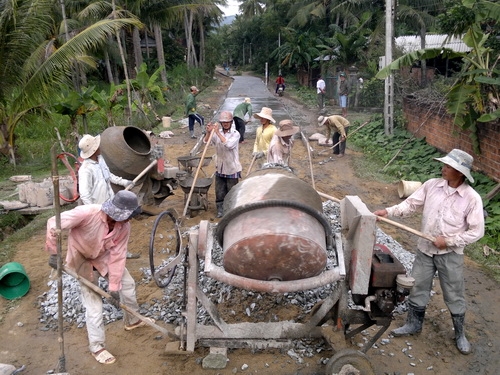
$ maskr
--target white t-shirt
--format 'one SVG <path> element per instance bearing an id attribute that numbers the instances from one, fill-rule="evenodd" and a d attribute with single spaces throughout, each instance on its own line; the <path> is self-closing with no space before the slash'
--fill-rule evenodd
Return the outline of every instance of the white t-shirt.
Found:
<path id="1" fill-rule="evenodd" d="M 318 94 L 322 93 L 325 89 L 326 85 L 325 86 L 325 82 L 321 77 L 317 82 L 316 86 L 317 90 L 317 94 Z"/>

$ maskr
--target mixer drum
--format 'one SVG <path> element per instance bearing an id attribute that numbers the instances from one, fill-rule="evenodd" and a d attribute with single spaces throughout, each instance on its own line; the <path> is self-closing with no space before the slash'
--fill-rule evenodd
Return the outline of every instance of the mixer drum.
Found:
<path id="1" fill-rule="evenodd" d="M 111 172 L 116 175 L 128 179 L 133 179 L 143 171 L 151 162 L 149 157 L 151 150 L 151 143 L 146 133 L 138 128 L 130 126 L 117 126 L 107 128 L 102 132 L 101 137 L 100 150 Z"/>
<path id="2" fill-rule="evenodd" d="M 219 224 L 224 232 L 218 234 L 219 239 L 223 239 L 223 264 L 226 271 L 233 274 L 257 280 L 268 280 L 287 281 L 308 278 L 319 274 L 325 269 L 327 258 L 325 229 L 316 216 L 322 215 L 322 202 L 316 191 L 308 184 L 302 181 L 292 173 L 282 169 L 265 169 L 253 173 L 233 187 L 225 198 L 224 207 L 225 217 Z"/>

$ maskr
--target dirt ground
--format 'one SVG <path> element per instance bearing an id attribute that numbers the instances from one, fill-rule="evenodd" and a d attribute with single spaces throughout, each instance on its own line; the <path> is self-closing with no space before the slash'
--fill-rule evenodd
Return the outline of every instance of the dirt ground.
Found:
<path id="1" fill-rule="evenodd" d="M 451 317 L 444 304 L 437 279 L 433 297 L 428 308 L 423 331 L 420 335 L 408 338 L 392 338 L 387 331 L 367 354 L 378 375 L 393 374 L 497 374 L 500 367 L 498 352 L 500 348 L 500 320 L 497 311 L 500 306 L 498 287 L 477 265 L 468 260 L 465 273 L 468 308 L 466 320 L 468 336 L 474 347 L 474 353 L 468 356 L 460 355 L 454 345 Z M 325 374 L 325 359 L 334 355 L 332 350 L 322 351 L 300 363 L 283 351 L 275 349 L 253 352 L 247 349 L 229 350 L 227 368 L 220 370 L 202 370 L 201 360 L 209 351 L 199 347 L 192 355 L 166 355 L 165 348 L 170 339 L 149 327 L 126 333 L 120 320 L 106 326 L 108 350 L 118 358 L 114 365 L 99 365 L 89 353 L 85 328 L 79 328 L 65 323 L 64 342 L 66 369 L 71 375 L 98 374 L 191 374 L 224 375 L 244 373 L 282 375 L 299 374 Z M 32 283 L 28 294 L 17 301 L 0 300 L 0 362 L 26 367 L 22 374 L 42 374 L 56 368 L 61 352 L 57 331 L 44 330 L 38 307 L 39 298 L 49 289 L 47 285 L 51 271 L 47 263 L 48 256 L 44 251 L 44 233 L 41 232 L 17 245 L 18 251 L 13 261 L 23 264 Z M 364 156 L 347 148 L 346 157 L 319 164 L 331 156 L 329 152 L 313 158 L 314 181 L 317 190 L 338 198 L 348 195 L 357 195 L 373 210 L 400 202 L 396 184 L 386 184 L 358 178 L 353 167 L 353 160 Z M 136 280 L 142 279 L 141 267 L 149 268 L 148 243 L 155 216 L 143 216 L 138 220 L 133 220 L 129 251 L 142 254 L 140 258 L 128 261 L 128 268 Z M 286 96 L 281 99 L 292 116 L 309 135 L 315 131 L 317 110 L 294 102 Z M 190 139 L 186 128 L 174 130 L 174 138 L 165 140 L 167 157 L 175 166 L 177 156 L 188 155 L 196 140 Z M 297 139 L 292 154 L 292 164 L 298 177 L 312 184 L 308 153 L 301 141 Z M 199 98 L 199 102 L 213 109 L 218 108 L 231 79 L 218 75 L 219 86 L 212 90 L 212 94 Z M 147 284 L 138 282 L 137 293 L 139 304 L 162 298 L 164 291 L 152 283 Z M 209 208 L 193 218 L 186 218 L 182 223 L 187 229 L 202 220 L 215 221 L 214 187 L 208 191 Z M 380 227 L 410 251 L 417 241 L 414 236 L 386 224 Z M 244 176 L 251 162 L 253 140 L 250 136 L 248 141 L 240 146 L 240 157 Z M 168 197 L 161 207 L 175 208 L 181 214 L 184 209 L 184 193 L 178 188 L 174 196 Z M 355 349 L 365 338 L 358 334 L 348 345 Z M 418 218 L 404 220 L 406 225 L 419 229 Z M 276 313 L 281 318 L 293 319 L 288 311 L 278 309 Z M 397 316 L 390 328 L 401 325 L 406 316 Z M 208 174 L 214 173 L 213 163 L 203 169 Z M 354 120 L 364 115 L 353 113 L 349 117 Z M 234 300 L 234 306 L 242 305 L 242 301 Z M 317 145 L 312 143 L 313 148 L 320 150 Z"/>

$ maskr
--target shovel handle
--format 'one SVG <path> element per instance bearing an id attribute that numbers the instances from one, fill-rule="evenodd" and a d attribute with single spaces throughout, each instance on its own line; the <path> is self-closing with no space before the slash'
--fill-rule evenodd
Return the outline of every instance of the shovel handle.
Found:
<path id="1" fill-rule="evenodd" d="M 76 279 L 83 284 L 98 294 L 105 298 L 110 298 L 111 295 L 88 280 L 82 277 L 72 270 L 66 267 L 62 266 L 62 270 L 69 275 Z M 164 334 L 170 336 L 173 334 L 166 329 L 152 322 L 148 319 L 140 314 L 136 311 L 123 304 L 120 301 L 120 306 L 121 308 L 142 321 L 148 325 L 154 328 Z"/>

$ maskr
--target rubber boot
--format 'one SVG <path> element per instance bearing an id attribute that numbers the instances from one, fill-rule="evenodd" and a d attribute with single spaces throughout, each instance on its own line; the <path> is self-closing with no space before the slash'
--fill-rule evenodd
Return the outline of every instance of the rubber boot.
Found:
<path id="1" fill-rule="evenodd" d="M 190 137 L 192 138 L 196 138 L 194 134 L 194 130 L 193 130 L 191 131 L 190 132 Z"/>
<path id="2" fill-rule="evenodd" d="M 216 216 L 217 218 L 221 218 L 223 215 L 223 204 L 221 201 L 220 203 L 216 203 L 217 209 L 217 214 Z"/>
<path id="3" fill-rule="evenodd" d="M 421 332 L 424 318 L 425 314 L 425 307 L 419 307 L 409 304 L 409 308 L 405 325 L 390 332 L 397 337 L 402 336 L 413 335 L 413 334 Z"/>
<path id="4" fill-rule="evenodd" d="M 461 353 L 466 355 L 471 353 L 472 349 L 471 350 L 471 345 L 465 336 L 464 327 L 465 314 L 451 314 L 453 322 L 455 333 L 456 346 Z"/>

